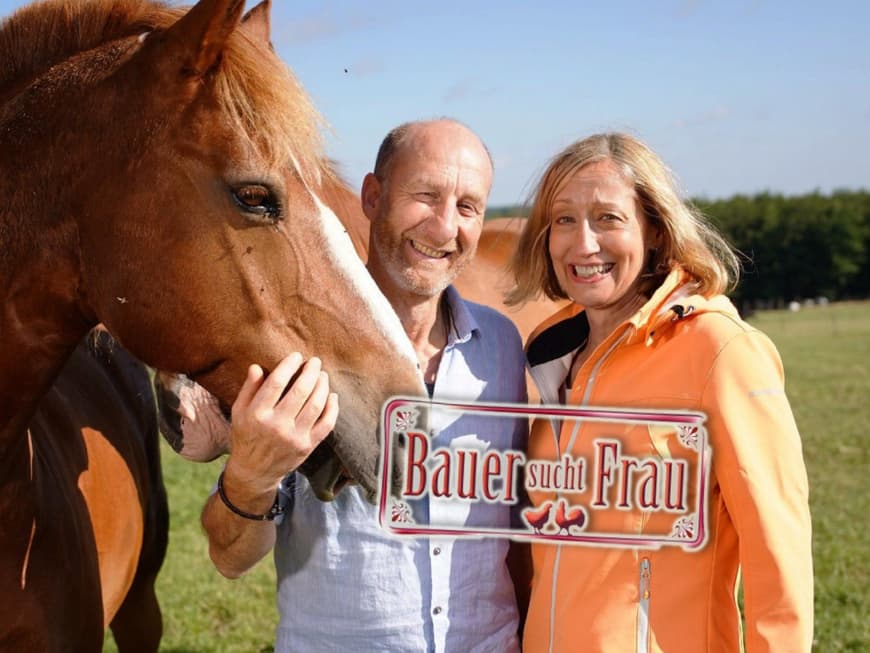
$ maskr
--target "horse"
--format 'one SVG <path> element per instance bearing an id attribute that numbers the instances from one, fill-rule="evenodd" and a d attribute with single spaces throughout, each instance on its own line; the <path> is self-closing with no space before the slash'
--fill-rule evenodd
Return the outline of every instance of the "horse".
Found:
<path id="1" fill-rule="evenodd" d="M 492 307 L 508 316 L 515 323 L 524 343 L 536 326 L 566 305 L 567 300 L 557 301 L 542 296 L 518 306 L 505 304 L 505 294 L 512 282 L 507 263 L 514 251 L 525 222 L 524 217 L 490 219 L 484 223 L 473 262 L 460 273 L 454 283 L 464 299 Z M 156 383 L 162 434 L 171 448 L 189 461 L 208 462 L 230 452 L 229 407 L 210 395 L 205 389 L 179 374 L 159 374 Z M 322 198 L 338 216 L 351 239 L 357 254 L 362 261 L 367 261 L 369 246 L 369 222 L 361 208 L 359 196 L 339 177 L 334 177 L 322 188 Z M 533 404 L 540 398 L 532 381 L 527 375 L 528 400 Z M 182 427 L 182 419 L 193 419 L 200 422 L 192 435 Z"/>
<path id="2" fill-rule="evenodd" d="M 474 261 L 457 279 L 456 285 L 463 297 L 475 302 L 490 306 L 504 313 L 513 321 L 525 342 L 534 330 L 543 320 L 556 312 L 566 304 L 565 300 L 552 300 L 544 296 L 540 296 L 521 305 L 507 305 L 504 300 L 505 294 L 513 285 L 513 279 L 506 265 L 516 248 L 520 234 L 525 224 L 525 218 L 512 217 L 510 218 L 495 218 L 485 222 Z"/>
<path id="3" fill-rule="evenodd" d="M 492 307 L 512 319 L 524 343 L 536 326 L 566 305 L 567 300 L 552 300 L 542 295 L 519 306 L 507 305 L 504 294 L 513 286 L 508 263 L 516 247 L 525 222 L 525 217 L 492 218 L 484 222 L 474 259 L 458 276 L 454 284 L 464 299 Z M 183 375 L 173 374 L 159 374 L 156 381 L 162 435 L 175 452 L 194 462 L 208 462 L 230 452 L 229 406 L 210 394 L 207 390 Z M 332 175 L 320 187 L 320 198 L 339 218 L 360 260 L 367 261 L 369 248 L 369 222 L 362 209 L 359 196 L 340 175 Z M 202 423 L 193 436 L 184 432 L 181 421 L 184 417 L 198 419 Z M 534 403 L 540 399 L 536 389 L 527 374 L 528 400 Z M 317 451 L 302 467 L 303 471 L 321 452 Z"/>
<path id="4" fill-rule="evenodd" d="M 251 361 L 270 369 L 291 350 L 320 357 L 343 406 L 336 427 L 306 469 L 318 494 L 329 498 L 348 473 L 370 492 L 376 491 L 380 407 L 388 396 L 425 393 L 414 353 L 398 319 L 367 273 L 342 225 L 319 196 L 336 175 L 320 144 L 320 118 L 300 86 L 270 46 L 268 0 L 243 16 L 244 0 L 201 0 L 188 10 L 145 0 L 50 0 L 22 8 L 0 25 L 0 190 L 5 198 L 0 210 L 0 497 L 0 602 L 0 649 L 22 651 L 99 651 L 105 621 L 120 614 L 126 583 L 99 576 L 107 555 L 116 557 L 110 568 L 134 569 L 138 563 L 137 537 L 117 543 L 102 528 L 125 511 L 107 512 L 111 493 L 124 499 L 127 511 L 138 512 L 137 489 L 126 465 L 110 454 L 125 447 L 123 433 L 90 441 L 87 430 L 39 428 L 38 406 L 84 336 L 101 322 L 124 348 L 153 368 L 186 374 L 226 404 L 235 398 Z"/>
<path id="5" fill-rule="evenodd" d="M 168 541 L 168 504 L 160 464 L 157 408 L 149 370 L 117 344 L 105 330 L 96 328 L 80 342 L 45 395 L 41 399 L 27 427 L 32 458 L 42 461 L 43 477 L 49 486 L 39 508 L 52 515 L 71 516 L 70 522 L 79 526 L 82 537 L 70 538 L 64 518 L 39 523 L 40 539 L 33 538 L 33 545 L 51 549 L 45 553 L 30 553 L 34 558 L 47 557 L 55 568 L 64 570 L 64 581 L 83 588 L 100 586 L 100 593 L 81 591 L 78 602 L 61 607 L 62 626 L 40 623 L 40 633 L 60 638 L 50 648 L 61 648 L 81 630 L 92 632 L 94 647 L 104 624 L 109 624 L 119 651 L 156 651 L 162 634 L 162 617 L 153 585 L 165 557 Z M 12 633 L 2 640 L 4 650 L 43 650 L 45 646 L 29 645 Z M 50 616 L 47 611 L 36 615 L 25 614 L 20 604 L 5 605 L 0 615 L 19 613 L 19 620 L 25 623 Z M 7 571 L 21 574 L 20 583 L 58 581 L 42 574 L 31 580 L 28 563 Z M 5 515 L 16 508 L 5 494 L 0 496 L 0 513 Z M 53 596 L 49 588 L 31 589 L 42 596 Z M 14 597 L 2 593 L 0 600 L 9 601 Z M 85 528 L 91 522 L 93 534 Z M 92 555 L 95 546 L 101 555 Z"/>

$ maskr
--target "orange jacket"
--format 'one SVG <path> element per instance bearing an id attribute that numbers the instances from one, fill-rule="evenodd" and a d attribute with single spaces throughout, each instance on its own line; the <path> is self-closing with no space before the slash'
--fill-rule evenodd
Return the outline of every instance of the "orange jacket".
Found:
<path id="1" fill-rule="evenodd" d="M 695 552 L 672 546 L 650 549 L 534 544 L 532 597 L 524 633 L 524 652 L 601 652 L 660 651 L 666 653 L 739 652 L 742 636 L 736 597 L 738 574 L 742 567 L 746 623 L 745 643 L 747 652 L 803 653 L 811 650 L 813 619 L 813 587 L 808 489 L 800 439 L 783 386 L 783 369 L 777 352 L 768 337 L 742 321 L 726 296 L 707 298 L 693 294 L 687 276 L 680 269 L 672 273 L 647 304 L 600 345 L 583 365 L 566 400 L 571 405 L 667 409 L 704 412 L 712 460 L 709 482 L 706 544 Z M 530 338 L 527 350 L 530 370 L 545 403 L 558 403 L 571 362 L 589 324 L 577 305 L 567 307 L 543 323 Z M 585 423 L 572 438 L 573 424 L 563 423 L 557 439 L 550 423 L 540 419 L 533 424 L 528 459 L 559 460 L 563 454 L 594 460 L 593 440 L 604 426 Z M 673 514 L 616 508 L 612 506 L 591 515 L 587 529 L 639 533 L 675 518 Z M 651 427 L 636 427 L 621 434 L 625 456 L 662 456 L 674 443 Z M 587 486 L 584 494 L 561 494 L 574 504 L 590 505 L 592 488 Z M 532 492 L 534 504 L 555 498 L 554 493 Z"/>

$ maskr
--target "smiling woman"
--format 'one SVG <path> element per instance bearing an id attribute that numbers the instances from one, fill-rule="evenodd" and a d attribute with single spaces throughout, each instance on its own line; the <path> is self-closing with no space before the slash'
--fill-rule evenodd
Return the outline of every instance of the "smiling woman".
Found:
<path id="1" fill-rule="evenodd" d="M 813 626 L 812 567 L 807 482 L 799 437 L 783 387 L 782 363 L 770 339 L 741 320 L 724 292 L 736 275 L 736 259 L 725 241 L 678 196 L 665 164 L 645 145 L 625 134 L 602 134 L 576 142 L 555 157 L 544 174 L 512 264 L 518 282 L 510 298 L 516 303 L 542 292 L 551 298 L 569 298 L 573 303 L 542 323 L 526 344 L 530 372 L 545 403 L 703 411 L 712 452 L 706 547 L 694 553 L 675 548 L 653 550 L 533 545 L 533 587 L 523 646 L 524 651 L 573 651 L 580 640 L 591 650 L 737 653 L 744 649 L 736 595 L 738 572 L 742 566 L 745 592 L 746 651 L 810 651 Z M 535 460 L 591 459 L 606 446 L 629 464 L 623 468 L 624 499 L 611 508 L 591 487 L 529 492 L 535 505 L 549 505 L 564 497 L 573 505 L 601 505 L 606 509 L 590 515 L 588 527 L 637 533 L 676 528 L 667 500 L 628 500 L 628 468 L 644 462 L 652 470 L 672 470 L 668 457 L 679 445 L 679 438 L 640 428 L 611 441 L 589 424 L 577 429 L 536 419 L 530 437 L 528 457 Z"/>
<path id="2" fill-rule="evenodd" d="M 560 287 L 572 300 L 585 307 L 591 322 L 599 315 L 605 322 L 593 332 L 603 335 L 610 332 L 618 323 L 632 314 L 644 303 L 641 272 L 648 251 L 654 249 L 658 239 L 655 228 L 650 226 L 632 186 L 621 174 L 616 164 L 608 159 L 590 163 L 576 171 L 561 184 L 554 198 L 549 225 L 549 252 L 552 268 Z M 598 343 L 591 341 L 585 350 L 592 350 Z"/>

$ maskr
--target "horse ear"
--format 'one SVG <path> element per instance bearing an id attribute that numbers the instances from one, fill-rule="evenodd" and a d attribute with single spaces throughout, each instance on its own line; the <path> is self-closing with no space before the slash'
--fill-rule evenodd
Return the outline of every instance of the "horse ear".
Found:
<path id="1" fill-rule="evenodd" d="M 271 0 L 263 0 L 245 14 L 241 21 L 241 29 L 243 30 L 256 41 L 271 44 L 271 29 L 270 18 Z"/>
<path id="2" fill-rule="evenodd" d="M 195 76 L 201 76 L 207 73 L 218 63 L 222 51 L 230 35 L 237 26 L 244 6 L 244 0 L 200 0 L 192 9 L 167 30 L 164 43 L 175 66 L 179 64 L 182 72 Z"/>

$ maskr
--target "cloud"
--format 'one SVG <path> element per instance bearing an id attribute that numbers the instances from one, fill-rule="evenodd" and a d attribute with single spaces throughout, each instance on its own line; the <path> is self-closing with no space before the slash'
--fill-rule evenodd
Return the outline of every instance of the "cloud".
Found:
<path id="1" fill-rule="evenodd" d="M 699 11 L 702 4 L 702 0 L 682 0 L 673 10 L 673 16 L 678 19 L 688 19 L 694 17 Z M 764 4 L 764 0 L 742 0 L 742 2 L 732 4 L 742 4 L 744 10 L 743 14 L 748 17 L 757 14 Z"/>
<path id="2" fill-rule="evenodd" d="M 474 78 L 464 78 L 450 86 L 445 92 L 442 98 L 445 103 L 451 103 L 476 98 L 491 96 L 497 93 L 499 89 L 497 86 L 483 84 L 478 80 Z"/>
<path id="3" fill-rule="evenodd" d="M 757 14 L 761 9 L 764 2 L 763 0 L 751 0 L 748 4 L 746 14 L 747 16 L 751 16 Z"/>
<path id="4" fill-rule="evenodd" d="M 685 128 L 708 125 L 725 121 L 731 116 L 731 112 L 728 107 L 720 106 L 701 113 L 679 119 L 675 121 L 674 126 L 681 128 Z"/>
<path id="5" fill-rule="evenodd" d="M 384 70 L 383 62 L 371 57 L 361 59 L 347 67 L 348 74 L 357 77 L 370 77 L 375 75 Z"/>
<path id="6" fill-rule="evenodd" d="M 278 43 L 294 46 L 331 39 L 364 28 L 373 23 L 372 17 L 362 14 L 353 14 L 339 17 L 328 10 L 322 10 L 317 13 L 298 19 L 285 19 L 273 27 L 273 35 Z"/>
<path id="7" fill-rule="evenodd" d="M 688 18 L 694 15 L 697 11 L 700 4 L 700 0 L 683 0 L 676 9 L 675 13 L 677 18 Z"/>

